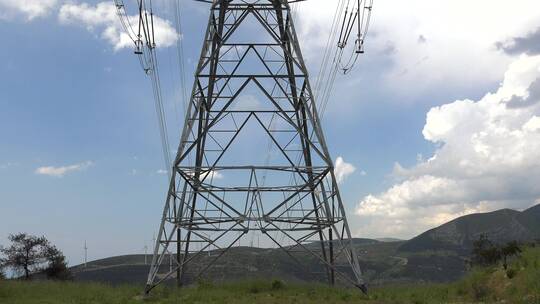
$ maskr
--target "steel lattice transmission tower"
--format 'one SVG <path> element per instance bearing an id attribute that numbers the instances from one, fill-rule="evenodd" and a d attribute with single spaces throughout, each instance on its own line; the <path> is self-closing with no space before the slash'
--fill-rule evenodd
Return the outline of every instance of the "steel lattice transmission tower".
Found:
<path id="1" fill-rule="evenodd" d="M 336 279 L 353 284 L 365 290 L 357 255 L 353 246 L 349 227 L 333 170 L 333 163 L 325 142 L 306 68 L 300 49 L 292 18 L 290 4 L 297 1 L 277 0 L 214 0 L 211 5 L 210 16 L 179 147 L 173 164 L 169 188 L 145 292 L 166 280 L 176 278 L 179 283 L 200 278 L 241 239 L 254 232 L 301 264 L 308 259 L 316 259 L 325 270 L 331 283 Z M 177 251 L 171 268 L 168 264 L 173 251 Z"/>

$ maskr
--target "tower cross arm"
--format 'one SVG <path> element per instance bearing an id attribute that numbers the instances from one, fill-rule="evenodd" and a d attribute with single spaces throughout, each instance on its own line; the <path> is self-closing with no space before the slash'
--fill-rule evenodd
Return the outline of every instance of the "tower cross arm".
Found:
<path id="1" fill-rule="evenodd" d="M 216 1 L 220 1 L 218 0 L 194 0 L 194 1 L 206 3 L 212 4 Z M 287 1 L 289 4 L 294 3 L 306 1 L 308 0 L 289 0 Z M 287 0 L 283 0 L 285 1 Z"/>

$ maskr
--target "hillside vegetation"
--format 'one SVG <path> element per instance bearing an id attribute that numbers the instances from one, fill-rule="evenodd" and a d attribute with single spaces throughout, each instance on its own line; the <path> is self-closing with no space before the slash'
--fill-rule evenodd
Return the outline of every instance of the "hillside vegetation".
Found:
<path id="1" fill-rule="evenodd" d="M 510 209 L 503 209 L 486 213 L 479 213 L 466 215 L 453 220 L 438 227 L 429 230 L 404 243 L 399 247 L 399 251 L 416 252 L 428 250 L 448 250 L 463 254 L 468 254 L 472 248 L 472 243 L 482 235 L 486 235 L 489 239 L 498 243 L 505 243 L 510 241 L 527 242 L 534 241 L 540 238 L 540 203 L 523 211 L 518 211 Z"/>
<path id="2" fill-rule="evenodd" d="M 208 283 L 203 283 L 177 291 L 163 287 L 155 290 L 152 298 L 142 299 L 138 296 L 141 286 L 110 287 L 105 285 L 87 283 L 25 282 L 15 281 L 0 281 L 0 303 L 21 304 L 43 304 L 86 303 L 90 304 L 107 303 L 111 304 L 148 303 L 162 304 L 171 303 L 302 303 L 378 303 L 382 304 L 417 303 L 507 303 L 540 304 L 540 247 L 524 249 L 522 256 L 513 260 L 508 270 L 504 271 L 500 266 L 474 270 L 459 282 L 444 284 L 406 285 L 381 287 L 371 290 L 369 296 L 362 295 L 357 289 L 339 289 L 317 284 L 289 284 L 278 281 L 254 281 L 215 285 Z"/>

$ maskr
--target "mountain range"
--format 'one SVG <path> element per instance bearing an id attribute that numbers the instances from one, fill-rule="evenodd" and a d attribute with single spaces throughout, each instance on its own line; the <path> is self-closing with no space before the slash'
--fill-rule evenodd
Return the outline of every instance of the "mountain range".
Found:
<path id="1" fill-rule="evenodd" d="M 429 250 L 447 250 L 454 251 L 464 254 L 468 253 L 472 248 L 473 242 L 483 234 L 493 241 L 499 243 L 503 243 L 511 241 L 527 242 L 540 239 L 540 205 L 537 205 L 520 212 L 512 209 L 503 209 L 487 213 L 482 213 L 472 214 L 460 217 L 433 229 L 427 231 L 404 243 L 399 247 L 399 251 L 404 251 L 415 252 Z"/>
<path id="2" fill-rule="evenodd" d="M 390 238 L 378 239 L 354 239 L 353 243 L 357 250 L 365 278 L 371 285 L 408 282 L 446 282 L 458 279 L 467 272 L 472 243 L 481 235 L 485 233 L 492 242 L 501 243 L 516 240 L 520 242 L 532 242 L 540 239 L 540 204 L 523 211 L 504 209 L 492 212 L 466 215 L 427 231 L 409 240 L 402 240 Z M 302 258 L 311 272 L 300 269 L 281 249 L 244 247 L 232 247 L 229 252 L 221 257 L 208 273 L 208 278 L 214 281 L 259 278 L 279 278 L 292 281 L 326 281 L 326 276 L 323 265 L 306 253 Z M 111 257 L 90 262 L 86 265 L 78 265 L 71 268 L 76 281 L 95 281 L 113 284 L 144 284 L 149 269 L 150 255 L 145 256 L 141 254 Z M 165 260 L 162 266 L 165 271 L 169 266 L 169 262 Z M 188 275 L 186 279 L 188 283 L 195 280 Z"/>

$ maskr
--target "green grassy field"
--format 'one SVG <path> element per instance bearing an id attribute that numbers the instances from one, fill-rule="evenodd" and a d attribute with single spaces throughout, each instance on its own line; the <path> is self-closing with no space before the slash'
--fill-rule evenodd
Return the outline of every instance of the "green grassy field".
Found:
<path id="1" fill-rule="evenodd" d="M 216 285 L 205 283 L 177 291 L 173 289 L 163 288 L 156 289 L 151 298 L 143 299 L 139 296 L 141 290 L 140 286 L 111 287 L 97 284 L 48 282 L 34 282 L 4 281 L 0 282 L 0 303 L 4 304 L 94 304 L 153 303 L 157 304 L 176 303 L 278 303 L 282 304 L 295 303 L 393 303 L 483 303 L 540 304 L 540 248 L 527 248 L 520 257 L 514 260 L 506 272 L 500 267 L 477 269 L 458 282 L 447 284 L 437 284 L 389 286 L 372 289 L 367 297 L 355 289 L 330 288 L 324 285 L 310 284 L 277 284 L 272 281 L 239 282 L 223 285 Z"/>

